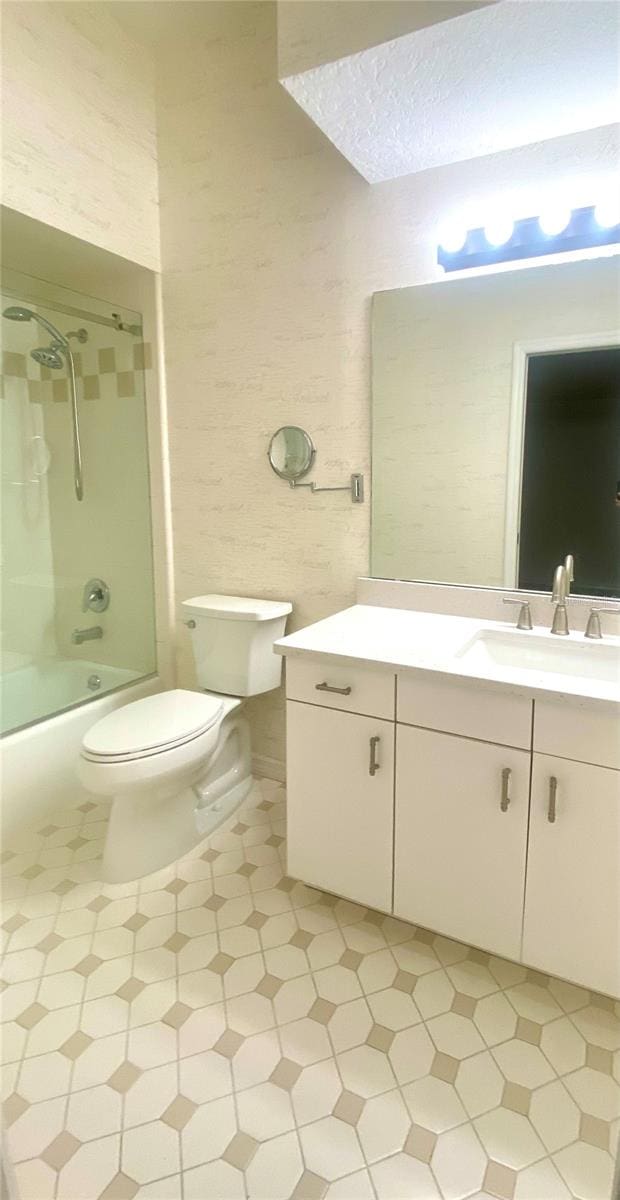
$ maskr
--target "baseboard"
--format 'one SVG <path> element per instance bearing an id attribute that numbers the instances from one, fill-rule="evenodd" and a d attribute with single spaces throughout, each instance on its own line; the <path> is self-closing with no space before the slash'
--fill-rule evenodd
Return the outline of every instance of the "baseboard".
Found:
<path id="1" fill-rule="evenodd" d="M 260 755 L 252 755 L 252 773 L 255 777 L 271 779 L 284 783 L 286 780 L 286 771 L 284 762 L 280 760 L 266 756 Z"/>

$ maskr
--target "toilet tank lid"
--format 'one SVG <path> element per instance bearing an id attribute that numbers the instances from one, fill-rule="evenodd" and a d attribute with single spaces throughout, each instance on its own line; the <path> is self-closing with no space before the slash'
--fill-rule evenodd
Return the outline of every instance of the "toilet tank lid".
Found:
<path id="1" fill-rule="evenodd" d="M 215 619 L 258 621 L 272 620 L 288 615 L 292 610 L 292 603 L 217 594 L 206 595 L 193 597 L 182 602 L 184 612 L 197 616 L 208 616 Z"/>

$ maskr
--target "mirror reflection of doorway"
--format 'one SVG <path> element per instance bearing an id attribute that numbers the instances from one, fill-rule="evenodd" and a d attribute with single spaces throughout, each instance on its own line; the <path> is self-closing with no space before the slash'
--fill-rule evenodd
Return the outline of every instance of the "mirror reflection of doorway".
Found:
<path id="1" fill-rule="evenodd" d="M 571 552 L 575 559 L 574 593 L 591 596 L 616 596 L 620 594 L 620 347 L 600 348 L 537 354 L 528 356 L 520 518 L 518 588 L 549 591 L 553 567 Z"/>

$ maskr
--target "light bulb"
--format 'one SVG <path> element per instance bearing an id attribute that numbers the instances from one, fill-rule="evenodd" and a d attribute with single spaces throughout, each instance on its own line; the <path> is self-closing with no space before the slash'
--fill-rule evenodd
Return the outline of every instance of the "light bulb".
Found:
<path id="1" fill-rule="evenodd" d="M 594 211 L 594 219 L 600 228 L 604 229 L 608 229 L 612 228 L 620 223 L 620 199 L 613 197 L 608 197 L 597 204 Z"/>
<path id="2" fill-rule="evenodd" d="M 556 207 L 558 208 L 550 208 L 541 214 L 538 218 L 538 223 L 541 230 L 544 234 L 550 237 L 557 236 L 563 232 L 568 226 L 571 220 L 572 214 L 568 208 Z"/>
<path id="3" fill-rule="evenodd" d="M 442 249 L 447 253 L 456 253 L 463 249 L 467 238 L 467 234 L 465 230 L 456 226 L 450 226 L 442 230 L 439 241 Z"/>
<path id="4" fill-rule="evenodd" d="M 484 232 L 485 238 L 488 244 L 494 247 L 500 247 L 510 241 L 514 231 L 514 221 L 504 217 L 494 217 L 484 226 Z"/>

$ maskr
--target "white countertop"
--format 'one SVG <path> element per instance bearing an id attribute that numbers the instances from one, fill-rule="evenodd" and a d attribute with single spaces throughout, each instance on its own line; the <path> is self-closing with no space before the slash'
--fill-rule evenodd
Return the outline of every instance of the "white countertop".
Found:
<path id="1" fill-rule="evenodd" d="M 536 628 L 532 631 L 516 631 L 514 620 L 503 622 L 366 605 L 356 605 L 277 641 L 274 645 L 275 652 L 284 655 L 304 656 L 318 654 L 331 657 L 336 661 L 389 666 L 395 670 L 427 671 L 486 681 L 533 693 L 565 695 L 620 704 L 620 637 L 606 637 L 601 641 L 585 640 L 582 633 L 572 633 L 566 638 L 551 636 L 547 628 Z M 482 634 L 508 634 L 523 640 L 524 656 L 547 647 L 554 653 L 559 642 L 565 649 L 567 658 L 574 653 L 575 673 L 479 661 L 474 656 L 460 657 L 471 642 Z M 601 654 L 607 664 L 607 678 L 592 677 L 579 672 L 586 653 L 590 657 Z M 617 658 L 610 675 L 609 663 L 614 651 Z"/>

